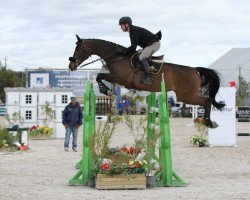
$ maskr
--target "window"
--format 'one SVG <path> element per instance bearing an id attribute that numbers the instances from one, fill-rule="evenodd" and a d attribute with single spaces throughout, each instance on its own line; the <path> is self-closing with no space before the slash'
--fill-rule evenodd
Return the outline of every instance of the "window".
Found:
<path id="1" fill-rule="evenodd" d="M 28 120 L 32 119 L 32 111 L 29 110 L 25 112 L 25 119 Z"/>
<path id="2" fill-rule="evenodd" d="M 31 104 L 32 102 L 32 96 L 30 95 L 26 95 L 25 99 L 26 103 L 27 104 Z"/>
<path id="3" fill-rule="evenodd" d="M 68 103 L 68 96 L 66 95 L 62 95 L 62 104 L 64 104 Z"/>

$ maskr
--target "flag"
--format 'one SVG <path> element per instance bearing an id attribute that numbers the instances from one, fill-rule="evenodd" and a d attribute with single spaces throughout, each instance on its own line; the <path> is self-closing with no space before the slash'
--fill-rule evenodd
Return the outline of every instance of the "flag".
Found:
<path id="1" fill-rule="evenodd" d="M 228 82 L 230 83 L 230 87 L 236 87 L 236 85 L 235 81 L 231 81 L 233 82 Z"/>

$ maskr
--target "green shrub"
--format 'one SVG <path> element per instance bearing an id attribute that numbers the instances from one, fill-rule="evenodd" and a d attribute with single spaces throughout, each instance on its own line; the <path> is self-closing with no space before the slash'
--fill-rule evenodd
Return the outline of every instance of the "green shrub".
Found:
<path id="1" fill-rule="evenodd" d="M 11 135 L 7 129 L 0 127 L 0 148 L 5 147 L 11 146 L 12 145 L 14 141 L 14 137 Z"/>

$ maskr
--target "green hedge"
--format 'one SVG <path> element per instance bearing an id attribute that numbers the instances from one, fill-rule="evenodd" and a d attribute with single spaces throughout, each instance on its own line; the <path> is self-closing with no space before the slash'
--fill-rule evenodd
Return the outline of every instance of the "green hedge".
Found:
<path id="1" fill-rule="evenodd" d="M 4 147 L 5 145 L 5 147 L 13 145 L 14 139 L 14 138 L 9 132 L 7 129 L 0 127 L 0 148 Z"/>

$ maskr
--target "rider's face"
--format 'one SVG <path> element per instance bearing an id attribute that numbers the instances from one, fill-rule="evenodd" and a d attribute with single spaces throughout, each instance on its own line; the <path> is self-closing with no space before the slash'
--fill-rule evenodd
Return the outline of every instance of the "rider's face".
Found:
<path id="1" fill-rule="evenodd" d="M 121 24 L 120 26 L 122 30 L 122 31 L 127 32 L 128 30 L 128 25 L 126 24 Z"/>

